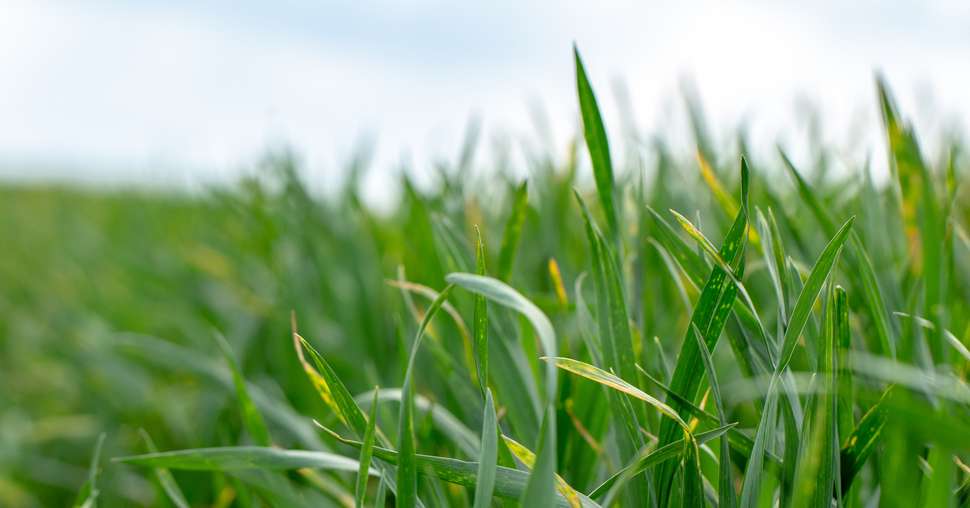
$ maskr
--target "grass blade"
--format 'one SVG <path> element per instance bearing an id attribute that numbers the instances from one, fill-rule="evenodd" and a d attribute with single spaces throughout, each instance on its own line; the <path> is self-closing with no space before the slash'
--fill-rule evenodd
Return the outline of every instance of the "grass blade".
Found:
<path id="1" fill-rule="evenodd" d="M 400 458 L 397 474 L 397 489 L 396 506 L 403 508 L 414 508 L 417 502 L 417 467 L 415 459 L 414 426 L 413 416 L 414 402 L 413 368 L 418 351 L 428 325 L 446 300 L 453 287 L 449 283 L 428 308 L 412 343 L 402 389 L 403 396 L 399 422 L 399 442 Z"/>
<path id="2" fill-rule="evenodd" d="M 154 468 L 154 472 L 157 480 L 170 501 L 177 508 L 189 508 L 189 505 L 184 495 L 168 469 L 164 468 Z M 151 453 L 157 453 L 158 451 L 154 443 L 147 432 L 143 428 L 138 431 L 145 442 L 147 450 Z"/>
<path id="3" fill-rule="evenodd" d="M 604 499 L 603 506 L 611 506 L 610 500 L 614 499 L 619 489 L 633 477 L 663 462 L 678 457 L 686 451 L 686 444 L 683 438 L 666 445 L 649 451 L 643 451 L 632 461 L 603 482 L 590 493 L 589 497 L 593 499 Z M 708 431 L 695 434 L 694 439 L 699 445 L 721 436 L 735 427 L 736 423 L 731 424 Z"/>
<path id="4" fill-rule="evenodd" d="M 825 281 L 831 272 L 851 229 L 854 220 L 853 216 L 846 222 L 829 242 L 817 259 L 796 301 L 784 336 L 781 356 L 774 372 L 779 373 L 785 369 L 790 361 L 799 337 L 808 319 L 812 309 Z"/>
<path id="5" fill-rule="evenodd" d="M 719 266 L 715 264 L 692 313 L 690 324 L 685 336 L 670 385 L 672 390 L 688 400 L 692 400 L 696 397 L 701 378 L 697 373 L 702 371 L 701 360 L 696 341 L 689 338 L 698 330 L 703 333 L 704 339 L 710 350 L 716 345 L 737 293 L 737 286 L 731 282 L 725 271 Z M 748 227 L 748 186 L 749 172 L 746 162 L 741 158 L 742 204 L 737 217 L 725 238 L 719 253 L 720 257 L 740 272 L 743 265 L 744 248 Z M 657 484 L 669 488 L 674 471 L 670 465 L 665 465 L 658 468 L 655 476 Z M 658 445 L 663 446 L 676 439 L 675 429 L 668 421 L 661 424 Z M 674 407 L 678 413 L 684 409 L 675 403 Z M 661 492 L 661 498 L 669 497 L 666 492 Z"/>
<path id="6" fill-rule="evenodd" d="M 699 450 L 697 444 L 690 439 L 686 446 L 687 450 L 683 466 L 684 475 L 683 480 L 684 490 L 682 500 L 682 506 L 687 507 L 705 507 L 703 480 L 699 457 Z"/>
<path id="7" fill-rule="evenodd" d="M 201 471 L 221 471 L 262 470 L 275 471 L 308 468 L 338 471 L 357 472 L 359 467 L 358 461 L 329 452 L 294 450 L 267 447 L 249 446 L 220 447 L 179 450 L 113 458 L 113 462 L 118 462 L 149 467 Z M 369 474 L 377 474 L 372 469 Z"/>
<path id="8" fill-rule="evenodd" d="M 488 328 L 487 301 L 483 295 L 475 295 L 473 329 L 477 375 L 481 391 L 485 394 L 488 383 Z M 485 251 L 480 230 L 475 227 L 477 241 L 476 260 L 477 275 L 486 276 Z"/>
<path id="9" fill-rule="evenodd" d="M 795 347 L 823 285 L 833 268 L 851 228 L 854 218 L 850 218 L 829 242 L 816 261 L 796 301 L 784 336 L 781 356 L 769 383 L 765 406 L 761 416 L 755 440 L 755 446 L 747 465 L 742 489 L 740 505 L 745 508 L 756 506 L 760 492 L 764 455 L 769 445 L 773 442 L 777 405 L 777 390 L 782 378 L 781 374 L 787 367 L 794 353 Z"/>
<path id="10" fill-rule="evenodd" d="M 762 412 L 757 431 L 754 444 L 745 472 L 739 505 L 744 508 L 752 508 L 758 506 L 758 498 L 760 494 L 762 480 L 764 457 L 769 445 L 774 439 L 774 432 L 778 398 L 774 394 L 777 377 L 773 377 L 768 389 L 768 396 Z"/>
<path id="11" fill-rule="evenodd" d="M 888 311 L 873 265 L 858 233 L 851 231 L 849 245 L 854 264 L 855 271 L 858 275 L 864 301 L 875 326 L 879 352 L 895 358 L 895 346 L 894 333 L 889 320 Z M 796 183 L 797 190 L 802 199 L 806 202 L 827 235 L 834 235 L 836 231 L 834 221 L 821 203 L 808 183 L 802 176 L 785 153 L 779 148 L 779 153 L 786 168 Z"/>
<path id="12" fill-rule="evenodd" d="M 622 379 L 599 368 L 574 359 L 557 357 L 543 357 L 542 359 L 554 366 L 634 397 L 646 402 L 679 425 L 686 434 L 690 434 L 689 426 L 673 408 Z"/>
<path id="13" fill-rule="evenodd" d="M 851 434 L 842 440 L 842 446 L 840 452 L 840 462 L 841 488 L 843 493 L 847 493 L 853 481 L 861 471 L 868 458 L 875 451 L 876 445 L 881 436 L 886 423 L 888 408 L 886 402 L 891 395 L 893 385 L 885 390 L 878 402 L 867 411 Z"/>
<path id="14" fill-rule="evenodd" d="M 539 434 L 538 456 L 534 461 L 525 490 L 522 495 L 521 502 L 523 506 L 552 506 L 556 493 L 555 469 L 556 465 L 556 433 L 554 411 L 550 402 L 546 407 Z"/>
<path id="15" fill-rule="evenodd" d="M 574 45 L 574 54 L 577 88 L 586 143 L 592 163 L 596 186 L 600 201 L 607 219 L 609 233 L 615 244 L 619 242 L 619 227 L 618 216 L 615 204 L 615 195 L 612 165 L 607 137 L 595 96 L 577 48 Z"/>
<path id="16" fill-rule="evenodd" d="M 836 460 L 838 452 L 837 417 L 837 398 L 834 390 L 837 385 L 836 352 L 836 345 L 839 323 L 835 289 L 829 287 L 824 313 L 824 328 L 820 353 L 817 364 L 820 386 L 805 414 L 802 434 L 805 439 L 803 450 L 801 450 L 795 480 L 796 490 L 794 494 L 795 506 L 813 506 L 817 508 L 827 508 L 831 506 L 834 492 L 833 488 L 836 470 Z"/>
<path id="17" fill-rule="evenodd" d="M 498 277 L 505 282 L 510 280 L 517 248 L 519 243 L 528 208 L 528 201 L 527 182 L 523 181 L 516 189 L 514 195 L 513 209 L 506 223 L 500 251 L 498 267 Z"/>
<path id="18" fill-rule="evenodd" d="M 437 404 L 420 394 L 414 393 L 414 406 L 418 413 L 430 413 L 431 422 L 437 430 L 452 441 L 459 450 L 471 457 L 477 456 L 480 452 L 478 436 L 443 405 Z M 390 401 L 400 403 L 403 399 L 403 393 L 401 389 L 391 388 L 387 388 L 378 390 L 378 401 Z M 366 409 L 370 409 L 371 401 L 367 393 L 356 395 L 354 399 Z M 424 415 L 415 414 L 419 417 L 424 417 Z"/>
<path id="19" fill-rule="evenodd" d="M 483 415 L 481 450 L 477 474 L 478 481 L 475 488 L 474 508 L 488 508 L 491 504 L 495 481 L 498 452 L 498 432 L 494 404 L 491 391 L 486 388 L 485 405 Z"/>
<path id="20" fill-rule="evenodd" d="M 360 455 L 359 464 L 355 486 L 355 508 L 362 508 L 365 504 L 366 492 L 375 438 L 379 389 L 375 387 L 362 444 Z"/>
<path id="21" fill-rule="evenodd" d="M 737 498 L 734 489 L 734 480 L 731 466 L 730 445 L 726 436 L 720 439 L 719 494 L 718 507 L 723 508 L 734 508 L 737 504 Z M 695 333 L 694 336 L 697 342 L 708 380 L 718 413 L 718 417 L 722 427 L 728 425 L 725 408 L 710 352 L 700 333 Z"/>
<path id="22" fill-rule="evenodd" d="M 101 471 L 100 461 L 101 451 L 107 434 L 101 433 L 98 437 L 89 467 L 87 479 L 78 492 L 74 505 L 75 507 L 84 508 L 94 508 L 97 504 L 97 500 L 100 494 L 100 492 L 97 486 L 97 481 Z"/>
<path id="23" fill-rule="evenodd" d="M 502 438 L 507 448 L 513 456 L 527 468 L 531 470 L 535 468 L 536 457 L 534 453 L 526 447 L 508 436 L 502 435 Z M 556 489 L 567 501 L 574 508 L 581 506 L 580 498 L 578 492 L 567 483 L 557 473 L 554 477 L 556 485 Z"/>
<path id="24" fill-rule="evenodd" d="M 248 392 L 245 380 L 238 363 L 227 340 L 220 333 L 215 332 L 214 337 L 223 355 L 232 375 L 234 386 L 246 429 L 255 443 L 260 446 L 271 446 L 271 439 L 262 414 L 253 402 Z"/>

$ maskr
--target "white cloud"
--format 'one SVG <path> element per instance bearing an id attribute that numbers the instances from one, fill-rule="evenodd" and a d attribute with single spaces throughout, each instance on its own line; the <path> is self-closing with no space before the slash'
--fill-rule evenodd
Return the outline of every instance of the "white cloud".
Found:
<path id="1" fill-rule="evenodd" d="M 771 147 L 778 132 L 797 132 L 792 99 L 800 95 L 812 96 L 823 107 L 826 137 L 838 143 L 850 133 L 850 120 L 861 110 L 874 122 L 872 70 L 879 67 L 886 72 L 908 112 L 932 118 L 918 91 L 931 84 L 938 108 L 965 119 L 970 111 L 970 68 L 964 63 L 970 44 L 970 9 L 956 1 L 846 7 L 840 4 L 708 2 L 688 7 L 626 3 L 594 8 L 585 3 L 469 5 L 439 2 L 316 5 L 309 3 L 267 7 L 248 2 L 219 4 L 3 3 L 0 14 L 0 161 L 61 163 L 108 168 L 102 171 L 170 171 L 183 178 L 188 167 L 208 177 L 226 175 L 254 160 L 270 145 L 288 141 L 307 157 L 312 174 L 325 186 L 362 133 L 378 133 L 379 164 L 385 168 L 408 152 L 419 163 L 456 151 L 467 116 L 478 111 L 489 130 L 531 131 L 527 102 L 534 97 L 545 103 L 560 143 L 573 129 L 576 110 L 570 49 L 573 40 L 580 45 L 611 125 L 616 126 L 616 109 L 609 90 L 612 79 L 623 75 L 632 96 L 637 119 L 647 131 L 672 130 L 674 139 L 685 139 L 677 84 L 684 75 L 692 75 L 718 132 L 747 120 L 755 142 Z M 881 153 L 880 138 L 871 133 L 867 138 L 877 156 Z"/>

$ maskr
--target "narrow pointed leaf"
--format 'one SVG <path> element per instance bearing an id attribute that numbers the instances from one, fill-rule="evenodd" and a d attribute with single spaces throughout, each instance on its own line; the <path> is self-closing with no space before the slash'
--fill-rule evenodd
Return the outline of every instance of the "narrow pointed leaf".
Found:
<path id="1" fill-rule="evenodd" d="M 219 347 L 232 374 L 233 382 L 246 429 L 255 443 L 260 446 L 271 446 L 271 439 L 262 414 L 253 402 L 248 392 L 246 382 L 230 346 L 227 340 L 220 333 L 214 333 L 215 340 Z"/>
<path id="2" fill-rule="evenodd" d="M 498 434 L 494 404 L 491 391 L 486 388 L 485 406 L 483 414 L 482 437 L 477 476 L 478 480 L 475 489 L 474 508 L 487 508 L 491 505 L 491 501 L 495 484 L 498 450 L 497 438 Z"/>
<path id="3" fill-rule="evenodd" d="M 438 296 L 428 308 L 411 345 L 410 353 L 402 389 L 403 398 L 401 408 L 398 431 L 400 458 L 397 473 L 397 490 L 396 505 L 401 508 L 413 508 L 417 503 L 417 467 L 415 457 L 414 426 L 413 414 L 414 408 L 414 396 L 413 371 L 416 358 L 427 327 L 447 298 L 453 286 L 448 285 Z"/>
<path id="4" fill-rule="evenodd" d="M 152 467 L 185 470 L 208 471 L 230 471 L 260 469 L 273 471 L 306 468 L 340 471 L 357 472 L 359 466 L 358 461 L 329 452 L 294 450 L 266 447 L 248 446 L 221 447 L 178 450 L 122 457 L 112 459 L 116 462 Z M 372 469 L 371 474 L 376 474 Z"/>
<path id="5" fill-rule="evenodd" d="M 574 359 L 557 357 L 544 357 L 543 360 L 559 368 L 627 394 L 646 402 L 679 425 L 686 433 L 690 432 L 688 425 L 672 407 L 616 376 L 586 363 Z"/>
<path id="6" fill-rule="evenodd" d="M 511 276 L 516 253 L 519 243 L 528 208 L 528 201 L 527 182 L 523 181 L 514 194 L 513 208 L 506 222 L 499 256 L 498 269 L 497 273 L 499 278 L 504 281 L 508 281 Z"/>
<path id="7" fill-rule="evenodd" d="M 591 158 L 598 195 L 606 217 L 610 236 L 615 242 L 619 234 L 619 226 L 615 196 L 613 170 L 607 137 L 595 96 L 578 51 L 574 46 L 574 56 L 576 71 L 577 88 L 586 143 Z"/>
<path id="8" fill-rule="evenodd" d="M 189 505 L 177 483 L 169 470 L 165 468 L 158 467 L 154 469 L 156 478 L 172 504 L 179 508 L 189 508 Z M 150 454 L 159 452 L 151 439 L 147 432 L 142 429 L 140 433 Z"/>
<path id="9" fill-rule="evenodd" d="M 379 389 L 375 387 L 361 449 L 357 477 L 355 485 L 355 504 L 356 508 L 362 508 L 365 504 L 365 499 L 376 431 L 376 427 L 378 400 Z"/>
<path id="10" fill-rule="evenodd" d="M 481 391 L 485 393 L 488 382 L 488 363 L 489 359 L 488 346 L 488 330 L 487 299 L 482 295 L 475 295 L 473 329 L 477 375 Z M 477 275 L 486 276 L 485 252 L 480 230 L 476 227 L 477 244 L 476 253 L 476 259 Z"/>

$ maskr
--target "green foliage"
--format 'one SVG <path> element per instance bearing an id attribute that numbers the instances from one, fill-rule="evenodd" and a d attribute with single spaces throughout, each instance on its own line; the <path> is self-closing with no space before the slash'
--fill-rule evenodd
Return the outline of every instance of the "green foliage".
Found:
<path id="1" fill-rule="evenodd" d="M 652 146 L 608 136 L 590 76 L 576 52 L 575 61 L 581 129 L 569 154 L 529 152 L 528 187 L 508 162 L 480 172 L 474 159 L 480 127 L 473 121 L 455 163 L 443 162 L 431 184 L 419 186 L 403 175 L 400 199 L 376 210 L 359 196 L 360 167 L 341 190 L 314 195 L 287 153 L 269 157 L 253 177 L 194 193 L 5 185 L 0 194 L 0 337 L 0 506 L 476 506 L 848 506 L 965 506 L 970 498 L 970 302 L 970 213 L 964 145 L 943 139 L 945 160 L 934 164 L 882 79 L 878 83 L 891 180 L 873 182 L 868 165 L 840 156 L 840 171 L 829 171 L 836 148 L 814 145 L 816 164 L 800 166 L 784 152 L 762 159 L 719 143 L 704 123 L 701 106 L 687 97 L 696 153 L 673 154 L 662 131 Z"/>

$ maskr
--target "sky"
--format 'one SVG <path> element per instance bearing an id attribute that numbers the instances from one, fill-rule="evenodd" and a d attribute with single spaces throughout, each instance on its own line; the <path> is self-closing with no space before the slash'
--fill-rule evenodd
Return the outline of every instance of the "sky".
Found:
<path id="1" fill-rule="evenodd" d="M 175 183 L 228 180 L 251 167 L 269 150 L 289 146 L 300 156 L 308 177 L 323 189 L 334 184 L 358 144 L 370 139 L 375 145 L 374 186 L 406 162 L 420 172 L 436 160 L 455 158 L 468 119 L 481 118 L 486 140 L 535 136 L 534 112 L 538 104 L 548 117 L 554 146 L 563 147 L 578 123 L 572 44 L 581 50 L 611 133 L 620 129 L 615 91 L 620 82 L 629 93 L 633 119 L 645 134 L 662 133 L 676 144 L 687 140 L 681 89 L 690 82 L 700 97 L 717 136 L 743 124 L 757 147 L 771 147 L 778 139 L 798 150 L 806 137 L 807 103 L 823 111 L 821 135 L 854 157 L 882 154 L 873 82 L 876 69 L 888 78 L 903 108 L 929 139 L 938 128 L 962 128 L 970 113 L 970 3 L 964 0 L 873 2 L 623 2 L 469 2 L 409 1 L 57 2 L 5 0 L 0 4 L 0 178 Z"/>

